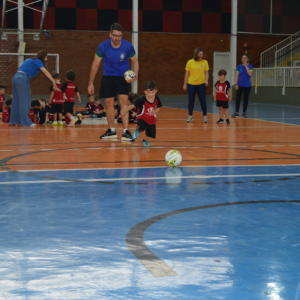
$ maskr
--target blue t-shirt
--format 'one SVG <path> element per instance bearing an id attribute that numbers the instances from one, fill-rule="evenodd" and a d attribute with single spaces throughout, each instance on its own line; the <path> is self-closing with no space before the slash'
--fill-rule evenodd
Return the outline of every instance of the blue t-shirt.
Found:
<path id="1" fill-rule="evenodd" d="M 246 68 L 246 67 L 241 64 L 237 67 L 236 72 L 239 72 L 239 76 L 238 83 L 237 85 L 243 87 L 250 87 L 252 86 L 251 82 L 251 78 L 248 74 Z M 253 67 L 250 63 L 248 66 L 248 67 L 250 71 L 253 71 Z"/>
<path id="2" fill-rule="evenodd" d="M 36 58 L 37 59 L 26 59 L 19 69 L 17 70 L 24 72 L 28 75 L 29 75 L 32 80 L 39 72 L 41 67 L 45 67 L 41 60 Z"/>
<path id="3" fill-rule="evenodd" d="M 136 54 L 135 50 L 132 44 L 127 41 L 123 39 L 121 41 L 121 45 L 117 48 L 113 48 L 111 44 L 111 39 L 109 39 L 100 44 L 97 49 L 96 54 L 99 58 L 103 59 L 103 74 L 107 76 L 123 76 L 125 72 L 130 69 L 129 64 L 129 58 L 133 58 Z"/>

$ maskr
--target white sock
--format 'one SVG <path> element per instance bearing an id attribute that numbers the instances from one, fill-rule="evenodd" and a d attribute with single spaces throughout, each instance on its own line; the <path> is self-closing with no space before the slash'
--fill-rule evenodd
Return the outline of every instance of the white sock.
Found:
<path id="1" fill-rule="evenodd" d="M 75 119 L 73 115 L 70 119 L 72 120 Z"/>
<path id="2" fill-rule="evenodd" d="M 115 128 L 110 128 L 111 131 L 116 131 Z"/>
<path id="3" fill-rule="evenodd" d="M 129 129 L 123 129 L 123 133 L 124 133 Z"/>

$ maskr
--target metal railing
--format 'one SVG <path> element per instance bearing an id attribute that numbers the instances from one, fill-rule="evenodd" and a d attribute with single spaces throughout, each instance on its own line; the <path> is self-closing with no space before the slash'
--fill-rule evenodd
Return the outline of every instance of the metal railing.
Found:
<path id="1" fill-rule="evenodd" d="M 289 45 L 292 45 L 296 40 L 300 39 L 300 31 L 290 36 L 286 39 L 268 49 L 261 53 L 261 59 L 260 57 L 261 67 L 263 68 L 274 67 L 276 64 L 276 56 L 278 52 L 279 51 Z"/>
<path id="2" fill-rule="evenodd" d="M 296 40 L 277 51 L 276 50 L 275 57 L 275 67 L 289 67 L 298 66 L 294 64 L 296 61 L 296 64 L 300 62 L 300 38 Z"/>
<path id="3" fill-rule="evenodd" d="M 285 87 L 300 87 L 300 66 L 297 67 L 282 67 L 272 68 L 254 68 L 253 73 L 251 79 L 252 84 L 255 88 L 255 93 L 257 93 L 257 87 L 282 87 L 282 94 L 285 95 Z"/>

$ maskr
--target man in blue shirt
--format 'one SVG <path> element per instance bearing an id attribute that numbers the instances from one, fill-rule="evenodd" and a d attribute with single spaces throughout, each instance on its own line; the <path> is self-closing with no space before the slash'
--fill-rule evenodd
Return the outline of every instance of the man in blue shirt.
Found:
<path id="1" fill-rule="evenodd" d="M 102 60 L 103 60 L 103 76 L 101 80 L 100 93 L 100 98 L 105 98 L 106 113 L 109 127 L 105 134 L 101 135 L 100 138 L 116 138 L 117 134 L 114 125 L 115 114 L 114 105 L 114 99 L 118 94 L 121 107 L 121 109 L 126 109 L 128 101 L 128 96 L 130 92 L 130 84 L 136 81 L 138 77 L 139 68 L 139 64 L 137 59 L 135 50 L 132 44 L 122 38 L 123 27 L 117 23 L 111 24 L 110 34 L 110 38 L 99 45 L 97 49 L 91 69 L 88 89 L 88 93 L 93 96 L 94 92 L 94 80 Z M 131 135 L 128 129 L 128 112 L 123 118 L 123 129 L 122 140 L 126 140 L 131 141 L 132 139 Z M 132 63 L 132 68 L 135 74 L 135 78 L 129 82 L 124 79 L 124 73 L 130 69 L 129 64 L 129 58 Z"/>

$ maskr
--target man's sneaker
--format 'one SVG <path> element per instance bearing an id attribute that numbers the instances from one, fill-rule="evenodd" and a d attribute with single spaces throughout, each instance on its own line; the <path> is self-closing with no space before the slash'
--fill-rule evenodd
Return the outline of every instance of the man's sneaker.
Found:
<path id="1" fill-rule="evenodd" d="M 220 118 L 216 123 L 218 124 L 223 123 L 224 123 L 224 119 Z"/>
<path id="2" fill-rule="evenodd" d="M 122 140 L 132 141 L 133 139 L 130 132 L 128 131 L 130 130 L 125 130 L 127 131 L 123 132 L 122 136 Z"/>
<path id="3" fill-rule="evenodd" d="M 100 136 L 100 139 L 117 138 L 117 135 L 116 131 L 113 131 L 109 128 L 104 134 Z"/>
<path id="4" fill-rule="evenodd" d="M 235 113 L 230 117 L 235 118 L 239 117 L 239 114 L 237 113 Z"/>
<path id="5" fill-rule="evenodd" d="M 75 126 L 76 121 L 77 123 L 78 118 L 77 117 L 73 117 L 75 118 L 71 119 L 69 124 L 67 125 L 68 127 Z"/>
<path id="6" fill-rule="evenodd" d="M 149 141 L 143 140 L 143 142 L 142 142 L 144 147 L 146 148 L 150 147 L 150 144 L 147 142 Z"/>
<path id="7" fill-rule="evenodd" d="M 51 124 L 54 126 L 57 126 L 57 124 L 58 126 L 57 121 L 55 121 Z"/>
<path id="8" fill-rule="evenodd" d="M 244 114 L 243 113 L 242 118 L 247 118 L 247 116 L 248 115 Z"/>
<path id="9" fill-rule="evenodd" d="M 192 122 L 193 118 L 192 116 L 189 116 L 187 120 L 187 124 L 188 123 Z"/>
<path id="10" fill-rule="evenodd" d="M 208 121 L 207 116 L 204 116 L 203 121 L 204 119 L 204 123 L 208 123 Z"/>
<path id="11" fill-rule="evenodd" d="M 63 122 L 61 121 L 57 124 L 59 124 L 59 126 L 63 126 Z"/>
<path id="12" fill-rule="evenodd" d="M 136 129 L 132 135 L 132 139 L 135 140 L 136 140 L 138 136 L 138 135 L 141 133 L 137 130 Z"/>
<path id="13" fill-rule="evenodd" d="M 230 120 L 228 119 L 226 119 L 226 123 L 229 124 L 230 124 Z"/>

